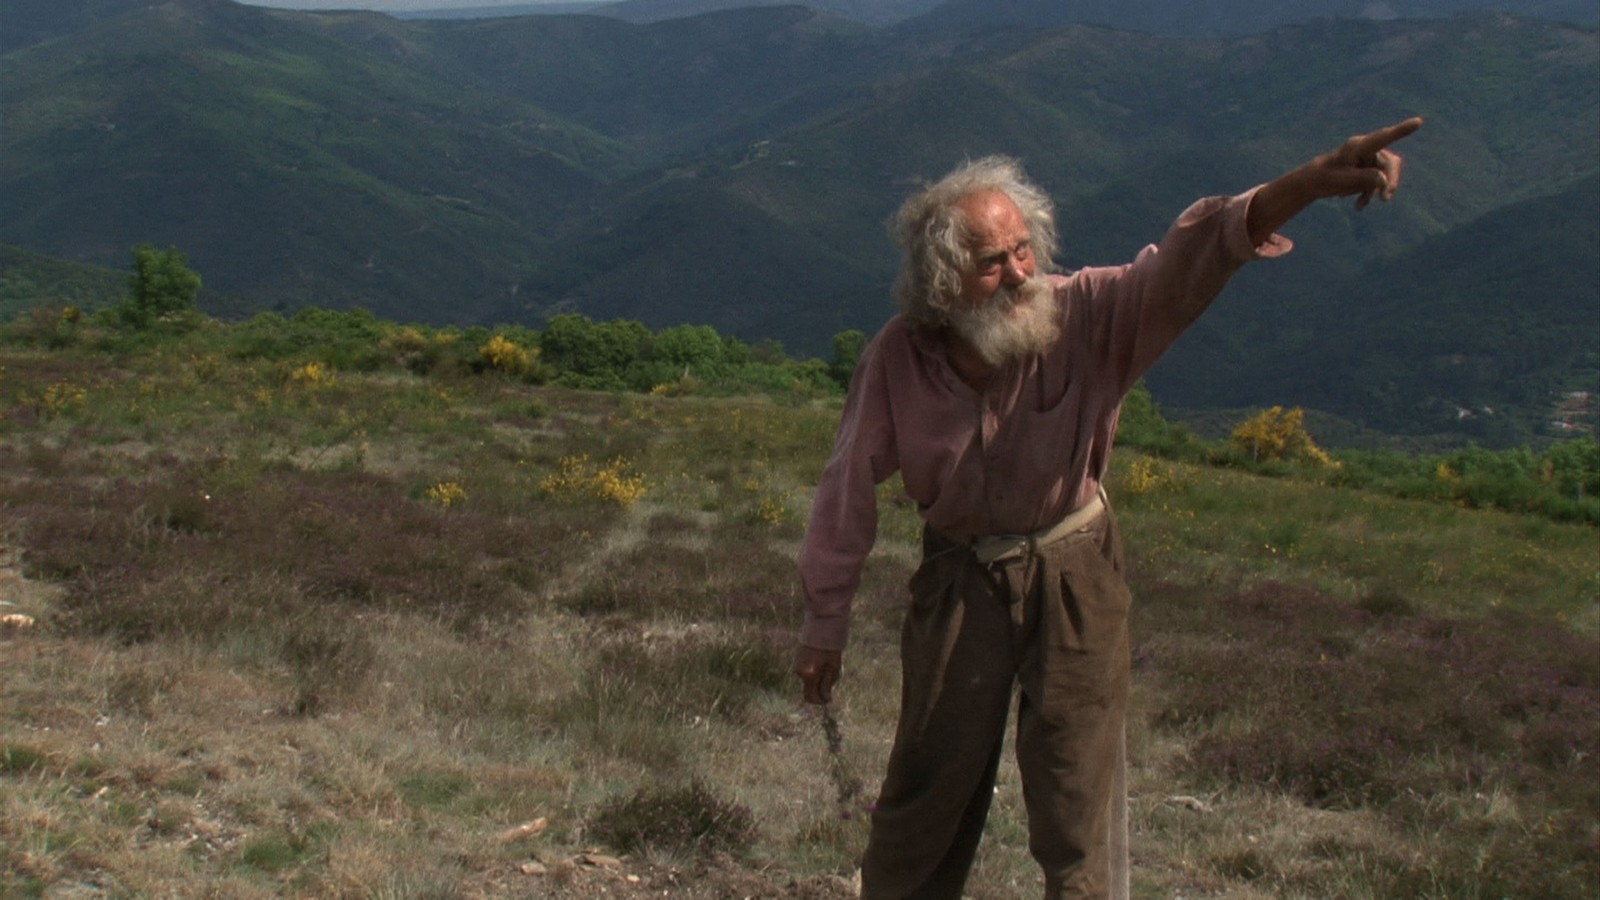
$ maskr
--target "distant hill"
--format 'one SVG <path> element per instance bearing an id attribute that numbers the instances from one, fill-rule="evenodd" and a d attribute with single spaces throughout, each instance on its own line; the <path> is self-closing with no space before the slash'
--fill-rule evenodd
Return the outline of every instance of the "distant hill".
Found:
<path id="1" fill-rule="evenodd" d="M 1265 307 L 1227 320 L 1238 329 L 1224 342 L 1187 341 L 1164 362 L 1151 384 L 1171 407 L 1242 406 L 1263 402 L 1255 383 L 1265 383 L 1293 402 L 1358 421 L 1382 422 L 1389 434 L 1461 433 L 1491 445 L 1504 445 L 1545 424 L 1562 389 L 1600 389 L 1600 229 L 1600 178 L 1592 177 L 1557 194 L 1503 207 L 1346 278 L 1303 292 L 1279 292 Z M 1231 343 L 1235 352 L 1216 352 Z"/>
<path id="2" fill-rule="evenodd" d="M 1057 0 L 948 0 L 914 21 L 918 27 L 952 28 L 1045 27 L 1073 24 L 1089 24 L 1169 36 L 1214 37 L 1254 34 L 1282 26 L 1325 20 L 1370 20 L 1374 21 L 1439 19 L 1474 13 L 1501 13 L 1595 27 L 1600 25 L 1600 6 L 1590 0 L 1363 0 L 1291 0 L 1268 3 L 1246 0 L 1078 0 L 1068 3 Z"/>
<path id="3" fill-rule="evenodd" d="M 1194 406 L 1314 402 L 1378 429 L 1478 427 L 1417 410 L 1518 406 L 1532 422 L 1540 391 L 1591 385 L 1597 329 L 1570 328 L 1574 344 L 1541 354 L 1542 325 L 1528 316 L 1499 330 L 1496 376 L 1449 381 L 1429 361 L 1477 344 L 1470 316 L 1439 316 L 1459 296 L 1537 293 L 1545 306 L 1580 317 L 1600 307 L 1594 281 L 1549 279 L 1548 272 L 1583 273 L 1600 251 L 1592 232 L 1556 229 L 1530 211 L 1582 211 L 1600 163 L 1600 43 L 1594 30 L 1494 15 L 1435 21 L 1320 21 L 1241 38 L 1185 40 L 1079 25 L 1002 32 L 936 28 L 876 29 L 796 6 L 744 9 L 641 25 L 594 15 L 409 22 L 371 13 L 294 13 L 209 0 L 167 0 L 4 55 L 0 70 L 0 241 L 68 260 L 122 268 L 134 243 L 176 244 L 213 289 L 258 308 L 363 306 L 386 318 L 444 323 L 540 322 L 556 311 L 636 318 L 653 327 L 700 322 L 752 342 L 776 337 L 796 352 L 825 355 L 832 335 L 849 327 L 871 332 L 890 314 L 886 293 L 896 263 L 882 224 L 909 187 L 975 154 L 1014 153 L 1059 200 L 1067 266 L 1125 261 L 1200 193 L 1241 190 L 1359 131 L 1418 112 L 1430 122 L 1404 149 L 1412 163 L 1401 202 L 1361 214 L 1325 203 L 1292 224 L 1299 248 L 1288 261 L 1249 269 L 1151 377 L 1162 402 Z M 1414 272 L 1415 303 L 1396 303 L 1383 320 L 1395 341 L 1371 343 L 1370 305 L 1398 271 Z M 1326 385 L 1295 368 L 1326 347 Z M 1548 263 L 1539 272 L 1507 266 L 1515 247 Z"/>
<path id="4" fill-rule="evenodd" d="M 8 245 L 0 245 L 0 318 L 9 321 L 37 307 L 44 307 L 54 315 L 70 305 L 84 312 L 92 312 L 121 300 L 127 293 L 128 271 L 63 260 Z"/>
<path id="5" fill-rule="evenodd" d="M 1051 27 L 1073 24 L 1089 24 L 1169 36 L 1209 37 L 1251 34 L 1286 25 L 1328 19 L 1437 19 L 1472 13 L 1495 12 L 1593 27 L 1600 26 L 1600 7 L 1590 0 L 1294 0 L 1267 4 L 1252 0 L 1074 0 L 824 0 L 599 0 L 590 3 L 516 4 L 398 14 L 403 18 L 471 18 L 495 16 L 579 13 L 614 17 L 640 24 L 746 7 L 800 5 L 871 26 L 888 26 L 914 20 L 918 27 L 950 28 Z"/>
<path id="6" fill-rule="evenodd" d="M 1073 24 L 1087 24 L 1168 36 L 1209 37 L 1251 34 L 1288 24 L 1330 19 L 1438 19 L 1473 13 L 1494 12 L 1600 28 L 1600 5 L 1590 0 L 1298 0 L 1266 4 L 1251 0 L 1075 0 L 1069 4 L 1055 0 L 589 0 L 585 2 L 502 4 L 392 12 L 398 19 L 460 19 L 582 15 L 602 16 L 643 24 L 750 7 L 801 6 L 876 28 L 913 22 L 913 27 L 962 30 L 1013 27 L 1047 28 Z M 5 0 L 0 5 L 0 53 L 80 31 L 91 24 L 149 4 L 146 0 Z M 303 0 L 302 9 L 338 8 L 339 0 Z"/>
<path id="7" fill-rule="evenodd" d="M 144 0 L 5 0 L 0 5 L 0 52 L 10 51 L 87 29 L 99 23 L 144 5 Z"/>
<path id="8" fill-rule="evenodd" d="M 133 243 L 175 244 L 211 282 L 269 305 L 371 305 L 397 313 L 434 307 L 432 314 L 476 320 L 513 285 L 550 223 L 600 185 L 642 162 L 630 148 L 522 104 L 444 82 L 391 56 L 405 45 L 381 42 L 394 20 L 378 15 L 354 16 L 355 26 L 340 38 L 303 24 L 304 14 L 267 12 L 218 0 L 181 0 L 134 11 L 84 32 L 5 56 L 4 240 L 70 258 L 120 265 Z"/>
<path id="9" fill-rule="evenodd" d="M 590 12 L 638 23 L 648 23 L 734 9 L 763 6 L 802 5 L 825 13 L 872 26 L 890 25 L 916 16 L 938 6 L 941 0 L 804 0 L 800 2 L 793 0 L 622 0 L 597 4 Z"/>

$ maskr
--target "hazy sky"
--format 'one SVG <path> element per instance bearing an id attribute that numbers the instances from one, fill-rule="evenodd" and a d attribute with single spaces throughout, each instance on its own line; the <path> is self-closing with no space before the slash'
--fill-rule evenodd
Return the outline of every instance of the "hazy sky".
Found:
<path id="1" fill-rule="evenodd" d="M 452 8 L 475 8 L 512 5 L 532 5 L 563 2 L 570 3 L 574 0 L 241 0 L 248 5 L 294 9 L 360 9 L 382 11 L 407 11 Z"/>

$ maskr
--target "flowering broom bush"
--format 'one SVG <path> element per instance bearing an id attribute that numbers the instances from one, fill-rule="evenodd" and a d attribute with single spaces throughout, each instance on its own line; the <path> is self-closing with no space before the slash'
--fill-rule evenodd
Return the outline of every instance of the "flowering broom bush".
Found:
<path id="1" fill-rule="evenodd" d="M 643 475 L 631 471 L 631 464 L 623 457 L 616 457 L 603 466 L 597 467 L 591 463 L 587 454 L 565 456 L 558 461 L 558 471 L 542 478 L 538 486 L 552 497 L 559 499 L 595 499 L 625 507 L 630 507 L 648 492 L 649 486 Z"/>

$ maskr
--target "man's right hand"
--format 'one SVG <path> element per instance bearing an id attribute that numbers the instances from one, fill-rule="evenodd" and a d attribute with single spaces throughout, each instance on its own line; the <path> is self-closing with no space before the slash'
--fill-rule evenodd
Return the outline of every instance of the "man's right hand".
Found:
<path id="1" fill-rule="evenodd" d="M 1334 151 L 1321 155 L 1262 186 L 1254 196 L 1247 211 L 1247 229 L 1252 242 L 1258 247 L 1314 201 L 1331 197 L 1357 195 L 1356 209 L 1363 209 L 1373 197 L 1388 202 L 1400 185 L 1402 157 L 1389 146 L 1418 130 L 1424 122 L 1420 117 L 1414 117 L 1370 133 L 1351 137 Z"/>
<path id="2" fill-rule="evenodd" d="M 831 702 L 833 686 L 839 681 L 842 665 L 842 651 L 827 650 L 801 645 L 796 650 L 794 670 L 803 683 L 805 701 L 814 704 L 825 704 Z"/>

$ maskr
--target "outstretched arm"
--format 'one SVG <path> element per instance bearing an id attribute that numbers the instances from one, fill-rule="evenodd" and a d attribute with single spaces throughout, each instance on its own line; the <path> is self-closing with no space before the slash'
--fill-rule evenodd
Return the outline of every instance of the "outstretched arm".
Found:
<path id="1" fill-rule="evenodd" d="M 1364 208 L 1375 195 L 1386 202 L 1400 186 L 1402 162 L 1401 155 L 1387 148 L 1422 126 L 1421 117 L 1414 117 L 1380 130 L 1349 138 L 1338 149 L 1318 157 L 1264 185 L 1253 198 L 1248 214 L 1247 225 L 1251 240 L 1258 247 L 1297 214 L 1319 199 L 1357 194 L 1356 209 Z"/>

